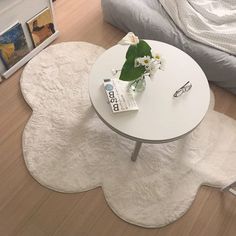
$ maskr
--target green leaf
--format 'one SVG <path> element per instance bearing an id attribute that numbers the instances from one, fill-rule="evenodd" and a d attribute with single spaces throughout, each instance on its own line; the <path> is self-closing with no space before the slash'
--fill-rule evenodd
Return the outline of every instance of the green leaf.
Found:
<path id="1" fill-rule="evenodd" d="M 131 81 L 136 79 L 143 75 L 144 71 L 145 73 L 145 69 L 142 65 L 142 67 L 136 67 L 135 69 L 134 64 L 134 60 L 133 62 L 126 60 L 126 61 L 123 66 L 119 79 L 125 81 Z"/>
<path id="2" fill-rule="evenodd" d="M 129 47 L 126 54 L 126 60 L 122 68 L 121 73 L 119 79 L 125 81 L 131 81 L 136 79 L 143 75 L 145 71 L 145 67 L 143 66 L 138 67 L 134 67 L 135 63 L 135 59 L 139 57 L 150 56 L 152 59 L 151 48 L 145 41 L 141 40 L 140 40 L 138 44 L 129 46 Z"/>
<path id="3" fill-rule="evenodd" d="M 126 59 L 129 60 L 134 60 L 137 54 L 137 46 L 135 45 L 130 45 L 127 51 L 126 55 Z"/>
<path id="4" fill-rule="evenodd" d="M 138 44 L 137 45 L 137 50 L 136 57 L 139 57 L 150 56 L 152 59 L 151 48 L 144 40 L 140 40 Z"/>

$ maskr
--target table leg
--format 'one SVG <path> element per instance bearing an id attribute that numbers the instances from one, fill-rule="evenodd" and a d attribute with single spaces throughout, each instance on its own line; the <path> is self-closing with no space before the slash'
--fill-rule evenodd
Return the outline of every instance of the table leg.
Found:
<path id="1" fill-rule="evenodd" d="M 141 147 L 142 143 L 143 142 L 136 141 L 135 148 L 132 154 L 131 159 L 132 161 L 136 161 L 137 157 Z"/>

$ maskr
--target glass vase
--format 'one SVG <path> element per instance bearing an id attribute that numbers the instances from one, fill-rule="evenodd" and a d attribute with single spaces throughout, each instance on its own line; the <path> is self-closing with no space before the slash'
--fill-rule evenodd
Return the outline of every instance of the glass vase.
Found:
<path id="1" fill-rule="evenodd" d="M 129 90 L 135 92 L 141 92 L 145 90 L 146 86 L 145 76 L 142 76 L 140 77 L 135 80 L 130 82 L 129 86 Z"/>

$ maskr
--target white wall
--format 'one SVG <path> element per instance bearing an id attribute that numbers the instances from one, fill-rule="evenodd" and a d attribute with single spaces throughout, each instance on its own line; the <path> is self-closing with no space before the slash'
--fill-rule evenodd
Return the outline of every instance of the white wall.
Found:
<path id="1" fill-rule="evenodd" d="M 27 21 L 42 10 L 47 7 L 50 7 L 50 0 L 0 0 L 0 33 L 4 31 L 7 28 L 17 22 L 21 23 L 26 37 L 27 43 L 31 51 L 33 48 L 33 44 L 27 27 L 26 22 Z M 5 67 L 3 65 L 1 61 L 0 62 L 0 74 L 4 72 L 5 71 Z"/>

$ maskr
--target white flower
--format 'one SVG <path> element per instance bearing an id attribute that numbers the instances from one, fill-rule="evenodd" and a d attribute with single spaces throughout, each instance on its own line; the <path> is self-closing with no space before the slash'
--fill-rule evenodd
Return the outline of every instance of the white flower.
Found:
<path id="1" fill-rule="evenodd" d="M 165 66 L 165 60 L 159 55 L 161 54 L 154 53 L 156 54 L 151 54 L 156 57 L 154 58 L 149 57 L 151 56 L 147 56 L 136 58 L 135 61 L 134 66 L 136 67 L 143 66 L 145 67 L 145 71 L 151 75 L 149 76 L 153 76 L 156 72 L 158 70 L 164 70 Z"/>
<path id="2" fill-rule="evenodd" d="M 135 45 L 139 43 L 139 39 L 133 32 L 129 32 L 122 40 L 118 42 L 118 44 L 125 45 Z"/>
<path id="3" fill-rule="evenodd" d="M 166 63 L 165 59 L 161 58 L 160 65 L 159 69 L 161 70 L 165 70 Z"/>
<path id="4" fill-rule="evenodd" d="M 155 52 L 152 51 L 152 56 L 156 61 L 160 61 L 162 57 L 161 56 L 159 53 Z"/>
<path id="5" fill-rule="evenodd" d="M 136 58 L 134 62 L 134 66 L 135 68 L 140 66 L 141 65 L 140 60 L 140 58 Z"/>
<path id="6" fill-rule="evenodd" d="M 153 76 L 158 69 L 159 69 L 160 65 L 158 62 L 153 59 L 152 58 L 149 64 L 150 65 L 145 66 L 146 71 L 151 74 L 149 75 L 152 76 Z"/>
<path id="7" fill-rule="evenodd" d="M 151 61 L 151 60 L 150 56 L 145 56 L 143 57 L 135 59 L 138 60 L 139 63 L 143 66 L 148 67 Z"/>
<path id="8" fill-rule="evenodd" d="M 161 64 L 157 63 L 154 59 L 152 62 L 152 63 L 149 64 L 148 68 L 145 69 L 150 73 L 150 76 L 153 76 L 159 68 L 159 65 Z"/>

